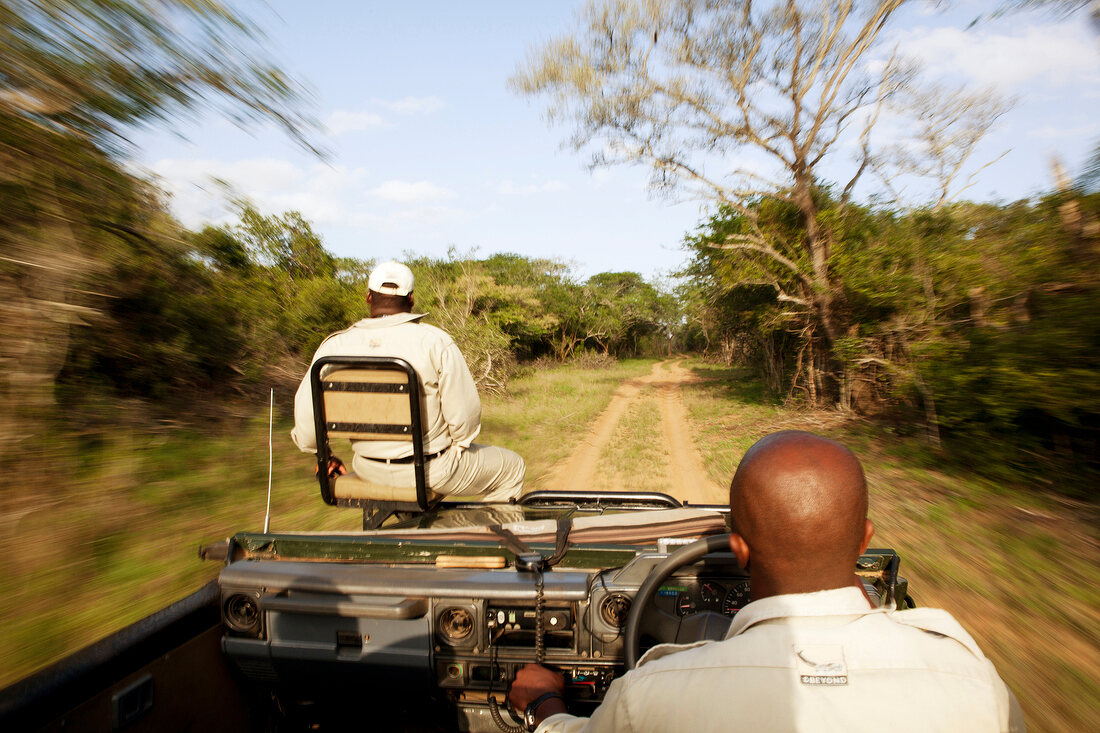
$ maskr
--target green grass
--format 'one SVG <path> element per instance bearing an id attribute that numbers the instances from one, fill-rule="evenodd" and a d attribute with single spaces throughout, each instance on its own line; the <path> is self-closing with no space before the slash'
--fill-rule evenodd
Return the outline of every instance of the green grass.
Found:
<path id="1" fill-rule="evenodd" d="M 197 559 L 200 544 L 221 540 L 239 531 L 263 529 L 268 471 L 266 410 L 261 418 L 211 429 L 188 428 L 145 433 L 123 430 L 82 437 L 58 435 L 43 441 L 33 463 L 39 473 L 29 482 L 0 486 L 0 552 L 5 564 L 0 577 L 0 685 L 7 684 L 190 593 L 217 575 L 220 565 Z M 527 459 L 529 485 L 572 450 L 623 379 L 649 372 L 652 361 L 626 361 L 606 369 L 558 368 L 534 372 L 513 381 L 509 396 L 484 399 L 482 442 L 500 444 L 519 452 Z M 271 530 L 354 530 L 362 527 L 360 511 L 330 507 L 322 503 L 313 475 L 314 457 L 299 452 L 289 439 L 290 422 L 282 420 L 276 424 Z"/>
<path id="2" fill-rule="evenodd" d="M 684 389 L 685 401 L 712 477 L 727 483 L 744 451 L 759 438 L 778 429 L 803 429 L 826 435 L 851 447 L 863 462 L 871 494 L 870 513 L 877 529 L 872 545 L 894 547 L 903 556 L 902 571 L 918 604 L 946 608 L 972 633 L 1022 703 L 1031 731 L 1100 730 L 1100 643 L 1100 551 L 1097 544 L 1097 507 L 1040 490 L 1019 474 L 970 471 L 943 460 L 918 438 L 898 436 L 886 428 L 833 412 L 788 409 L 769 399 L 749 373 L 696 364 L 694 369 L 704 381 Z"/>
<path id="3" fill-rule="evenodd" d="M 605 406 L 623 380 L 647 374 L 652 368 L 653 360 L 636 359 L 622 361 L 608 369 L 583 369 L 570 366 L 534 372 L 513 381 L 506 396 L 491 396 L 483 399 L 483 431 L 479 441 L 497 444 L 511 449 L 523 456 L 527 464 L 526 488 L 547 488 L 542 484 L 554 464 L 572 453 L 587 431 L 590 424 Z"/>
<path id="4" fill-rule="evenodd" d="M 696 445 L 706 447 L 703 451 L 705 465 L 711 478 L 722 486 L 727 485 L 740 458 L 752 443 L 769 432 L 768 426 L 781 422 L 789 413 L 779 402 L 769 397 L 757 380 L 749 378 L 747 370 L 735 368 L 724 368 L 696 361 L 689 366 L 701 381 L 682 385 L 681 394 L 694 429 Z"/>
<path id="5" fill-rule="evenodd" d="M 660 438 L 662 430 L 660 407 L 653 397 L 643 397 L 632 403 L 617 425 L 602 459 L 601 466 L 606 467 L 609 473 L 605 479 L 607 488 L 636 490 L 641 487 L 650 490 L 668 492 L 672 483 L 668 465 L 668 449 Z"/>
<path id="6" fill-rule="evenodd" d="M 140 618 L 189 593 L 217 574 L 218 565 L 197 560 L 199 545 L 225 538 L 240 529 L 261 529 L 266 505 L 267 426 L 261 421 L 243 425 L 237 433 L 213 436 L 195 431 L 179 431 L 167 436 L 124 433 L 81 453 L 78 468 L 66 474 L 64 461 L 50 475 L 49 490 L 6 501 L 3 546 L 6 567 L 0 582 L 0 616 L 6 620 L 0 648 L 0 684 L 12 681 L 59 656 Z M 288 528 L 293 517 L 297 529 L 354 528 L 361 519 L 353 513 L 323 506 L 311 477 L 311 458 L 298 453 L 286 439 L 287 423 L 277 426 L 284 443 L 276 455 L 272 528 Z"/>

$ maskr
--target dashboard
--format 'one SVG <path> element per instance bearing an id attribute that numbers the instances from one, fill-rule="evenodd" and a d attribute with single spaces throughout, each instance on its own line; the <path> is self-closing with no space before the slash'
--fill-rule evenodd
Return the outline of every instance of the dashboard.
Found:
<path id="1" fill-rule="evenodd" d="M 629 568 L 619 571 L 585 573 L 585 597 L 564 604 L 548 596 L 542 611 L 542 647 L 539 651 L 538 618 L 533 600 L 471 599 L 456 603 L 453 599 L 434 599 L 434 621 L 436 682 L 441 689 L 460 689 L 467 693 L 505 689 L 518 668 L 542 656 L 546 665 L 560 671 L 566 679 L 567 697 L 572 703 L 598 702 L 614 678 L 624 671 L 623 631 L 639 584 L 640 568 Z M 739 570 L 737 574 L 686 573 L 673 576 L 660 590 L 645 613 L 682 619 L 702 611 L 713 611 L 731 617 L 749 601 L 748 579 Z M 641 642 L 643 649 L 661 642 L 675 641 L 643 632 Z"/>
<path id="2" fill-rule="evenodd" d="M 489 698 L 504 701 L 506 689 L 519 668 L 538 659 L 564 676 L 569 710 L 586 715 L 601 701 L 613 679 L 625 671 L 624 628 L 636 593 L 649 573 L 667 555 L 642 552 L 622 567 L 604 570 L 556 569 L 544 572 L 540 615 L 535 574 L 516 570 L 256 560 L 230 563 L 222 572 L 223 651 L 248 681 L 283 696 L 315 701 L 327 695 L 392 705 L 405 695 L 414 711 L 425 707 L 424 689 L 435 690 L 434 698 L 451 718 L 447 726 L 471 731 L 498 730 L 491 718 Z M 731 556 L 707 556 L 703 561 L 676 572 L 661 585 L 642 615 L 640 648 L 677 640 L 679 623 L 704 611 L 730 620 L 749 602 L 750 582 Z"/>
<path id="3" fill-rule="evenodd" d="M 246 679 L 255 684 L 282 688 L 283 694 L 306 695 L 317 680 L 355 682 L 360 697 L 367 688 L 385 700 L 403 690 L 433 688 L 458 716 L 460 730 L 495 730 L 486 705 L 491 695 L 500 701 L 519 668 L 539 658 L 564 676 L 570 709 L 584 715 L 599 703 L 614 678 L 624 672 L 623 629 L 636 592 L 649 572 L 666 555 L 642 553 L 621 568 L 606 570 L 555 569 L 544 573 L 541 620 L 537 610 L 535 575 L 514 570 L 442 569 L 430 566 L 365 565 L 282 561 L 250 561 L 231 563 L 222 572 L 223 649 Z M 705 563 L 672 576 L 655 597 L 647 613 L 679 619 L 707 610 L 731 616 L 748 601 L 748 582 L 731 557 L 725 562 Z M 642 647 L 675 639 L 657 638 L 643 628 Z"/>

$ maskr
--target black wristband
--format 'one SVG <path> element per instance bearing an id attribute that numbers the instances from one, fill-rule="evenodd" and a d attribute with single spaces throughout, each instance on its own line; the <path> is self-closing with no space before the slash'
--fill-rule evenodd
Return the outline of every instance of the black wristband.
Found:
<path id="1" fill-rule="evenodd" d="M 546 701 L 554 698 L 565 701 L 561 693 L 551 691 L 541 695 L 528 704 L 524 712 L 524 721 L 528 731 L 534 731 L 537 727 L 536 717 L 537 709 Z"/>

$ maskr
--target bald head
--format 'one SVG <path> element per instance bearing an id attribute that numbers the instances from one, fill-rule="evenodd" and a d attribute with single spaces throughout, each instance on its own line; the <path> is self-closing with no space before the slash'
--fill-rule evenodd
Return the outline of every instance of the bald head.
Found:
<path id="1" fill-rule="evenodd" d="M 753 580 L 754 597 L 764 597 L 754 591 L 759 583 L 774 586 L 768 594 L 806 592 L 850 585 L 855 561 L 870 539 L 871 526 L 867 521 L 867 489 L 862 469 L 854 453 L 838 443 L 803 431 L 783 431 L 767 436 L 753 445 L 742 459 L 731 484 L 730 500 L 733 529 L 743 540 Z"/>

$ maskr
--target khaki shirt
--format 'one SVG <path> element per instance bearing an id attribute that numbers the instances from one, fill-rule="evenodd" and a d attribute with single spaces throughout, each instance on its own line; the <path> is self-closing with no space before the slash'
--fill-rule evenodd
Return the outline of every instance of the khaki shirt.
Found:
<path id="1" fill-rule="evenodd" d="M 425 314 L 403 313 L 360 320 L 349 328 L 331 335 L 319 347 L 310 365 L 325 356 L 382 356 L 403 358 L 412 365 L 420 378 L 422 390 L 421 400 L 423 424 L 425 431 L 424 450 L 427 455 L 455 446 L 467 449 L 480 432 L 481 406 L 476 387 L 463 356 L 451 337 L 439 328 L 418 322 Z M 310 378 L 308 369 L 295 395 L 295 426 L 290 435 L 300 450 L 315 453 L 317 448 Z M 356 455 L 375 459 L 400 458 L 412 455 L 412 444 L 408 441 L 355 441 L 353 448 Z"/>
<path id="2" fill-rule="evenodd" d="M 751 602 L 736 615 L 724 641 L 654 647 L 641 659 L 638 668 L 612 684 L 604 701 L 590 720 L 561 714 L 548 717 L 538 729 L 539 733 L 595 731 L 1024 731 L 1021 709 L 991 664 L 965 630 L 947 612 L 933 608 L 898 611 L 871 608 L 857 587 L 773 597 Z"/>

